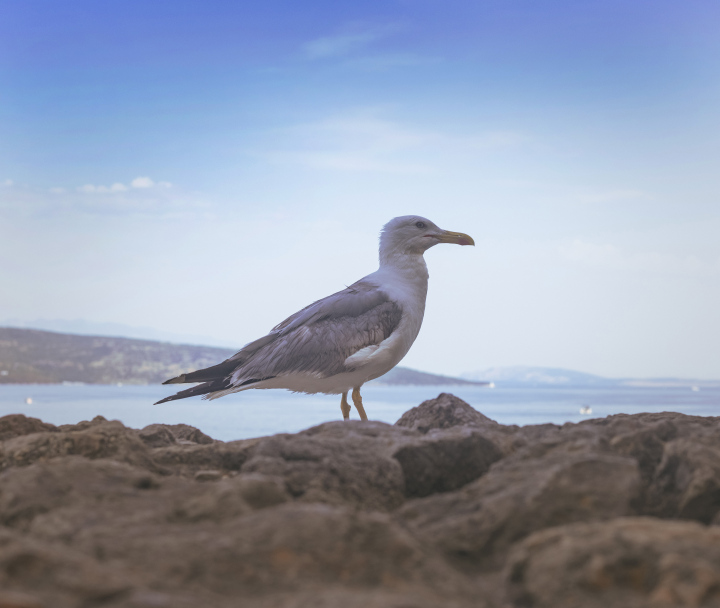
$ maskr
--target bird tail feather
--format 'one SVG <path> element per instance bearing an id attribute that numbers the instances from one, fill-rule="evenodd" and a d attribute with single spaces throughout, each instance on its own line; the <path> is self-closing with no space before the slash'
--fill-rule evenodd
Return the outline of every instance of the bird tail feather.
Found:
<path id="1" fill-rule="evenodd" d="M 226 377 L 234 371 L 238 364 L 234 361 L 228 359 L 216 365 L 196 371 L 183 374 L 163 382 L 163 384 L 193 383 L 200 382 L 208 382 Z"/>
<path id="2" fill-rule="evenodd" d="M 213 366 L 177 376 L 166 381 L 162 384 L 174 384 L 183 383 L 206 382 L 216 380 L 230 376 L 236 369 L 242 365 L 253 355 L 263 347 L 277 339 L 276 334 L 269 334 L 248 344 L 236 354 L 222 362 Z"/>
<path id="3" fill-rule="evenodd" d="M 212 392 L 221 390 L 228 387 L 228 384 L 221 381 L 213 381 L 211 382 L 206 382 L 197 386 L 180 391 L 173 395 L 167 397 L 155 403 L 155 405 L 174 400 L 182 399 L 198 395 L 204 395 Z"/>

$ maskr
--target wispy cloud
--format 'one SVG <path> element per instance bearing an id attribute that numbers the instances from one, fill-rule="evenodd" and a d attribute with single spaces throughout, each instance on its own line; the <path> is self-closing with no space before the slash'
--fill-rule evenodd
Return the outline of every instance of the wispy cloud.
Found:
<path id="1" fill-rule="evenodd" d="M 304 44 L 302 48 L 303 53 L 307 59 L 314 60 L 338 57 L 343 57 L 364 49 L 372 43 L 399 30 L 398 26 L 393 25 L 375 26 L 350 25 L 344 32 L 314 39 Z"/>
<path id="2" fill-rule="evenodd" d="M 0 189 L 0 217 L 28 217 L 40 215 L 44 217 L 49 217 L 56 213 L 69 214 L 111 215 L 117 214 L 168 215 L 206 210 L 210 206 L 203 195 L 171 186 L 169 182 L 156 182 L 151 179 L 152 185 L 145 181 L 141 181 L 142 186 L 117 182 L 109 186 L 88 184 L 72 189 L 57 187 L 42 189 L 26 185 Z M 150 178 L 138 178 L 144 180 Z"/>
<path id="3" fill-rule="evenodd" d="M 87 184 L 77 187 L 77 191 L 90 194 L 109 194 L 125 192 L 132 188 L 136 189 L 161 188 L 167 188 L 173 185 L 169 182 L 164 181 L 156 182 L 148 177 L 137 177 L 131 181 L 129 186 L 119 182 L 114 183 L 110 186 Z M 63 192 L 63 188 L 54 188 L 50 190 L 55 193 Z"/>
<path id="4" fill-rule="evenodd" d="M 305 43 L 301 48 L 302 56 L 309 61 L 333 61 L 344 69 L 369 72 L 383 72 L 396 69 L 423 67 L 440 63 L 441 59 L 411 51 L 397 49 L 398 40 L 388 41 L 396 34 L 405 30 L 405 26 L 398 24 L 372 25 L 361 24 L 352 24 L 339 33 L 317 38 Z"/>
<path id="5" fill-rule="evenodd" d="M 528 138 L 521 133 L 508 131 L 498 131 L 460 135 L 406 124 L 381 117 L 376 109 L 366 109 L 343 115 L 330 117 L 325 120 L 279 129 L 274 132 L 274 144 L 270 143 L 264 150 L 255 150 L 256 154 L 272 162 L 301 164 L 309 168 L 348 171 L 367 171 L 401 173 L 425 172 L 435 170 L 446 162 L 449 156 L 458 155 L 469 157 L 489 151 L 523 144 Z"/>
<path id="6" fill-rule="evenodd" d="M 302 47 L 307 58 L 312 59 L 317 59 L 341 56 L 346 55 L 353 51 L 364 47 L 377 38 L 376 34 L 369 32 L 358 34 L 344 34 L 320 38 L 307 43 Z"/>
<path id="7" fill-rule="evenodd" d="M 154 182 L 151 178 L 147 177 L 137 177 L 131 181 L 131 187 L 136 188 L 151 188 L 155 187 L 164 188 L 170 187 L 173 185 L 169 182 L 164 181 Z"/>
<path id="8" fill-rule="evenodd" d="M 150 188 L 154 186 L 154 182 L 151 178 L 147 177 L 138 177 L 131 181 L 131 186 L 135 188 Z"/>
<path id="9" fill-rule="evenodd" d="M 110 186 L 87 184 L 78 187 L 77 189 L 79 192 L 90 193 L 114 193 L 126 191 L 128 190 L 128 187 L 121 183 L 115 183 Z"/>

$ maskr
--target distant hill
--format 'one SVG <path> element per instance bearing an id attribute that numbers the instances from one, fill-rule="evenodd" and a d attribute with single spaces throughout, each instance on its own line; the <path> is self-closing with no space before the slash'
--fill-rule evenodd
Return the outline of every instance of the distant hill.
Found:
<path id="1" fill-rule="evenodd" d="M 403 367 L 397 366 L 384 375 L 372 382 L 373 384 L 398 385 L 488 385 L 488 382 L 484 382 L 432 374 L 419 371 Z"/>
<path id="2" fill-rule="evenodd" d="M 496 367 L 481 371 L 462 374 L 463 379 L 482 380 L 505 386 L 513 385 L 532 386 L 563 386 L 567 385 L 578 386 L 587 386 L 616 385 L 618 381 L 591 374 L 558 368 L 519 366 L 512 366 L 508 367 Z"/>
<path id="3" fill-rule="evenodd" d="M 42 383 L 83 382 L 91 384 L 112 384 L 120 382 L 130 384 L 147 384 L 158 383 L 186 371 L 212 365 L 233 354 L 235 350 L 212 347 L 181 345 L 138 339 L 65 334 L 31 329 L 0 328 L 0 383 Z"/>
<path id="4" fill-rule="evenodd" d="M 544 387 L 601 387 L 624 386 L 647 387 L 690 387 L 709 388 L 720 387 L 720 380 L 707 380 L 672 378 L 656 378 L 644 379 L 622 378 L 607 378 L 587 373 L 559 368 L 520 366 L 509 366 L 507 367 L 498 367 L 462 374 L 461 377 L 470 380 L 491 382 L 498 386 L 509 387 L 525 387 L 529 388 Z"/>
<path id="5" fill-rule="evenodd" d="M 216 364 L 235 353 L 236 349 L 180 344 L 128 338 L 79 335 L 20 328 L 0 327 L 0 384 L 81 382 L 89 384 L 157 384 L 179 374 Z M 384 384 L 429 385 L 484 384 L 479 382 L 424 373 L 406 368 L 397 367 L 375 382 Z"/>
<path id="6" fill-rule="evenodd" d="M 150 327 L 128 325 L 119 323 L 103 322 L 94 322 L 81 319 L 35 319 L 30 321 L 11 319 L 0 319 L 0 327 L 26 328 L 66 334 L 92 336 L 119 337 L 179 344 L 191 344 L 227 348 L 234 348 L 238 344 L 231 341 L 190 333 L 180 333 L 163 331 Z"/>

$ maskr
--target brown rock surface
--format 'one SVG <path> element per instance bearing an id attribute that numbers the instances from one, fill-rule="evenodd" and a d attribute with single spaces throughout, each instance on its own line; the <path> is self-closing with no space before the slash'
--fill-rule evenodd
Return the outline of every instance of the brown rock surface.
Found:
<path id="1" fill-rule="evenodd" d="M 560 606 L 582 606 L 590 608 L 647 608 L 663 606 L 720 606 L 720 527 L 708 528 L 698 523 L 662 520 L 653 518 L 620 518 L 609 522 L 561 526 L 535 533 L 517 546 L 507 562 L 506 577 L 513 605 L 554 608 Z"/>
<path id="2" fill-rule="evenodd" d="M 480 567 L 495 566 L 503 559 L 505 550 L 514 542 L 537 530 L 570 522 L 602 520 L 634 513 L 633 503 L 639 498 L 640 486 L 637 465 L 633 460 L 611 455 L 590 453 L 589 454 L 553 455 L 539 459 L 500 463 L 478 481 L 455 492 L 437 495 L 407 503 L 397 515 L 421 538 L 457 562 L 468 562 Z"/>
<path id="3" fill-rule="evenodd" d="M 218 442 L 188 425 L 153 424 L 138 431 L 102 418 L 58 427 L 19 415 L 0 417 L 0 606 L 144 608 L 153 606 L 264 607 L 476 607 L 720 606 L 720 528 L 706 525 L 720 520 L 720 420 L 672 413 L 618 416 L 563 425 L 502 426 L 453 396 L 444 394 L 407 412 L 394 426 L 376 422 L 330 422 L 297 433 L 230 442 Z"/>
<path id="4" fill-rule="evenodd" d="M 45 431 L 56 431 L 57 427 L 49 423 L 45 423 L 38 419 L 25 416 L 21 414 L 12 414 L 0 418 L 0 440 L 4 440 L 23 435 Z"/>
<path id="5" fill-rule="evenodd" d="M 443 393 L 435 399 L 429 400 L 416 407 L 409 410 L 396 422 L 395 426 L 405 427 L 425 433 L 433 429 L 444 429 L 462 426 L 499 428 L 498 423 L 485 416 L 460 399 L 451 394 Z"/>

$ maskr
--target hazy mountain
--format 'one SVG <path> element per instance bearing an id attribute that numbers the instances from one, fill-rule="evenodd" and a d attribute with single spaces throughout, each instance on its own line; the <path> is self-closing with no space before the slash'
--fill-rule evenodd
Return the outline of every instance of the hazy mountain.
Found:
<path id="1" fill-rule="evenodd" d="M 622 378 L 607 378 L 587 373 L 559 368 L 524 366 L 493 367 L 486 370 L 464 373 L 460 377 L 470 380 L 492 382 L 497 386 L 514 387 L 601 387 L 624 386 L 651 387 L 720 387 L 720 381 L 676 378 L 656 378 L 644 379 Z"/>
<path id="2" fill-rule="evenodd" d="M 509 367 L 496 367 L 481 371 L 470 372 L 461 374 L 461 378 L 493 382 L 497 384 L 508 385 L 539 386 L 592 386 L 617 384 L 617 381 L 590 374 L 558 368 L 520 366 L 513 366 Z"/>
<path id="3" fill-rule="evenodd" d="M 397 366 L 384 375 L 372 382 L 377 384 L 394 385 L 485 385 L 490 384 L 487 382 L 477 381 L 427 373 L 399 366 Z"/>
<path id="4" fill-rule="evenodd" d="M 182 373 L 216 364 L 234 354 L 238 349 L 232 349 L 115 337 L 77 335 L 22 328 L 0 327 L 0 383 L 43 383 L 82 382 L 92 384 L 155 384 Z M 445 385 L 478 383 L 466 380 L 430 374 L 409 369 L 397 367 L 382 378 L 382 384 L 436 384 Z"/>
<path id="5" fill-rule="evenodd" d="M 79 319 L 72 320 L 64 319 L 37 319 L 30 321 L 24 321 L 17 319 L 0 320 L 0 326 L 28 329 L 33 329 L 70 334 L 95 336 L 118 337 L 179 343 L 239 349 L 243 344 L 229 340 L 222 340 L 197 334 L 168 332 L 148 327 L 131 326 L 119 323 L 103 322 L 95 322 Z"/>

